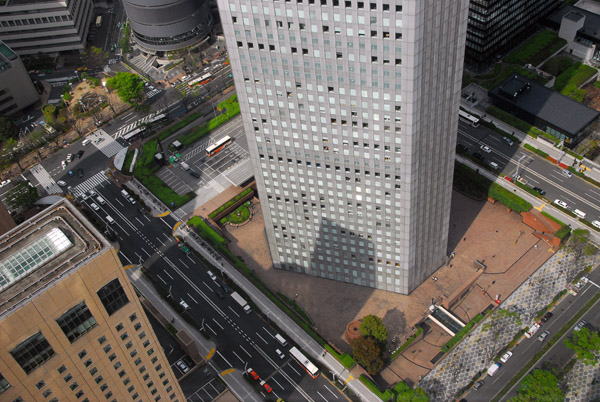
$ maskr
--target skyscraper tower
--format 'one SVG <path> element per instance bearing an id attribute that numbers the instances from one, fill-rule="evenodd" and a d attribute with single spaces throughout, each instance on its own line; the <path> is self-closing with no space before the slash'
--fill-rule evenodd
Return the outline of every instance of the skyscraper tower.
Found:
<path id="1" fill-rule="evenodd" d="M 275 267 L 359 285 L 408 294 L 443 264 L 446 254 L 468 4 L 468 0 L 374 0 L 370 1 L 310 0 L 276 1 L 218 0 L 263 212 L 270 251 Z"/>

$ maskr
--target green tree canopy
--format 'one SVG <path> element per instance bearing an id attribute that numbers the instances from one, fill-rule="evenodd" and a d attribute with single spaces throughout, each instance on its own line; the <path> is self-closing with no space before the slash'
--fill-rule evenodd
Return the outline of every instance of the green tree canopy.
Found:
<path id="1" fill-rule="evenodd" d="M 379 343 L 385 343 L 387 338 L 387 330 L 381 318 L 374 315 L 369 315 L 364 317 L 361 323 L 359 328 L 363 337 L 372 337 L 376 339 Z"/>
<path id="2" fill-rule="evenodd" d="M 14 185 L 14 187 L 9 190 L 6 195 L 6 202 L 11 208 L 16 210 L 21 208 L 26 209 L 30 208 L 33 204 L 38 198 L 37 188 L 31 186 L 24 181 L 20 181 Z"/>
<path id="3" fill-rule="evenodd" d="M 400 382 L 393 388 L 396 393 L 396 402 L 429 402 L 429 397 L 425 391 L 421 388 L 414 389 L 410 387 L 404 382 Z"/>
<path id="4" fill-rule="evenodd" d="M 18 135 L 18 129 L 12 119 L 6 116 L 0 116 L 0 141 L 3 141 L 9 138 L 16 138 Z"/>
<path id="5" fill-rule="evenodd" d="M 380 356 L 381 354 L 381 350 L 374 338 L 365 338 L 362 337 L 355 339 L 352 343 L 354 359 L 365 368 L 369 374 L 374 375 L 378 373 L 383 367 L 383 361 Z"/>
<path id="6" fill-rule="evenodd" d="M 582 360 L 585 364 L 594 366 L 598 363 L 598 359 L 596 355 L 600 352 L 600 335 L 595 331 L 591 331 L 585 327 L 578 331 L 573 332 L 572 338 L 567 338 L 562 342 L 569 348 L 573 349 L 576 354 L 578 359 Z"/>
<path id="7" fill-rule="evenodd" d="M 562 402 L 564 399 L 564 392 L 559 388 L 557 379 L 549 370 L 535 369 L 533 373 L 526 376 L 522 381 L 519 388 L 517 397 L 511 399 L 510 402 L 529 402 L 540 401 L 540 396 L 544 396 L 544 402 Z"/>
<path id="8" fill-rule="evenodd" d="M 142 98 L 144 84 L 142 79 L 136 74 L 125 72 L 119 72 L 113 77 L 107 80 L 107 86 L 112 89 L 116 90 L 117 93 L 122 101 L 134 105 L 140 102 Z"/>

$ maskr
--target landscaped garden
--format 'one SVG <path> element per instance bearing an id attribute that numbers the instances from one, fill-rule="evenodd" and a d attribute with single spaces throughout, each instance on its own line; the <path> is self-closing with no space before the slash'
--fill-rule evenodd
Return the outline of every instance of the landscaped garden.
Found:
<path id="1" fill-rule="evenodd" d="M 249 207 L 252 202 L 248 201 L 226 216 L 226 217 L 222 218 L 220 222 L 224 224 L 228 222 L 231 224 L 238 225 L 243 223 L 247 221 L 250 217 L 251 213 Z"/>

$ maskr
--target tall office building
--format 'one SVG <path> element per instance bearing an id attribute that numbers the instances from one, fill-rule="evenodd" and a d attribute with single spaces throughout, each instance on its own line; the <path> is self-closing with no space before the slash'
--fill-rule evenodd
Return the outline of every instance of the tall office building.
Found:
<path id="1" fill-rule="evenodd" d="M 62 200 L 0 237 L 0 401 L 81 401 L 186 401 L 157 339 L 113 248 L 91 224 L 67 201 Z"/>
<path id="2" fill-rule="evenodd" d="M 83 51 L 85 47 L 85 40 L 93 16 L 93 0 L 78 0 L 74 1 L 60 0 L 5 0 L 0 2 L 0 39 L 12 48 L 20 56 L 42 53 L 54 53 L 73 50 Z"/>
<path id="3" fill-rule="evenodd" d="M 0 41 L 0 115 L 5 115 L 10 116 L 38 101 L 40 98 L 22 61 L 18 55 L 10 49 L 7 45 Z"/>
<path id="4" fill-rule="evenodd" d="M 123 4 L 128 17 L 134 35 L 139 45 L 152 52 L 172 51 L 194 45 L 208 37 L 213 26 L 213 19 L 208 0 L 124 0 Z"/>
<path id="5" fill-rule="evenodd" d="M 509 50 L 523 39 L 523 35 L 535 28 L 535 24 L 558 7 L 562 3 L 558 0 L 470 0 L 465 57 L 466 64 L 476 70 L 484 69 L 494 62 L 496 57 Z"/>
<path id="6" fill-rule="evenodd" d="M 359 285 L 408 294 L 444 263 L 447 245 L 452 182 L 468 3 L 464 0 L 374 0 L 370 1 L 314 0 L 275 1 L 218 0 L 263 212 L 270 251 L 275 267 Z"/>

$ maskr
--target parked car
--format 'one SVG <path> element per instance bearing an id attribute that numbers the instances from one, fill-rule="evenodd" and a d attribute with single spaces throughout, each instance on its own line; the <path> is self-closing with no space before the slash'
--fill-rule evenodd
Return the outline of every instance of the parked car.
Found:
<path id="1" fill-rule="evenodd" d="M 542 195 L 542 196 L 546 194 L 546 192 L 542 189 L 538 187 L 533 187 L 533 190 L 537 192 L 541 195 Z"/>
<path id="2" fill-rule="evenodd" d="M 223 283 L 222 282 L 221 287 L 226 293 L 230 293 L 231 291 L 230 287 L 227 284 Z"/>
<path id="3" fill-rule="evenodd" d="M 489 166 L 495 170 L 498 170 L 499 169 L 499 165 L 495 162 L 493 162 L 493 161 L 489 163 Z"/>
<path id="4" fill-rule="evenodd" d="M 484 158 L 481 154 L 477 153 L 473 153 L 473 157 L 478 160 L 483 162 Z"/>
<path id="5" fill-rule="evenodd" d="M 182 361 L 180 360 L 176 362 L 176 365 L 184 374 L 188 372 L 189 371 L 189 367 Z"/>
<path id="6" fill-rule="evenodd" d="M 0 183 L 0 188 L 1 188 L 11 183 L 11 180 L 5 180 Z"/>
<path id="7" fill-rule="evenodd" d="M 196 172 L 192 170 L 191 171 L 190 169 L 189 174 L 192 176 L 196 178 L 200 178 L 200 177 L 199 173 Z"/>
<path id="8" fill-rule="evenodd" d="M 89 189 L 89 194 L 91 197 L 95 197 L 97 194 L 95 190 L 91 189 L 90 191 Z"/>
<path id="9" fill-rule="evenodd" d="M 557 205 L 561 207 L 566 209 L 567 207 L 568 209 L 568 204 L 565 202 L 561 200 L 557 199 L 553 202 Z"/>
<path id="10" fill-rule="evenodd" d="M 505 136 L 504 138 L 503 136 L 503 140 L 510 146 L 512 146 L 514 143 L 511 139 Z"/>
<path id="11" fill-rule="evenodd" d="M 481 150 L 487 153 L 490 153 L 491 152 L 491 148 L 488 146 L 484 144 L 483 143 L 480 147 Z"/>
<path id="12" fill-rule="evenodd" d="M 136 200 L 132 197 L 129 197 L 128 200 L 132 205 L 136 204 Z"/>
<path id="13" fill-rule="evenodd" d="M 574 327 L 574 331 L 580 331 L 587 323 L 588 322 L 581 320 L 583 321 L 581 321 Z"/>
<path id="14" fill-rule="evenodd" d="M 249 375 L 253 380 L 257 380 L 259 379 L 259 375 L 251 368 L 248 368 L 247 372 Z"/>
<path id="15" fill-rule="evenodd" d="M 481 388 L 484 384 L 484 381 L 482 380 L 480 380 L 474 383 L 476 384 L 473 385 L 473 389 L 476 391 Z"/>
<path id="16" fill-rule="evenodd" d="M 269 386 L 264 380 L 260 382 L 260 385 L 264 388 L 267 393 L 271 393 L 272 392 L 272 388 L 273 387 Z"/>
<path id="17" fill-rule="evenodd" d="M 500 359 L 500 360 L 502 363 L 506 363 L 512 356 L 513 353 L 509 351 L 508 350 L 505 354 L 504 353 Z"/>
<path id="18" fill-rule="evenodd" d="M 554 314 L 550 312 L 546 312 L 542 318 L 542 322 L 547 322 L 553 315 Z"/>
<path id="19" fill-rule="evenodd" d="M 85 152 L 84 150 L 80 150 L 80 152 L 79 150 L 77 154 L 76 154 L 78 159 L 80 159 L 84 153 Z"/>
<path id="20" fill-rule="evenodd" d="M 71 162 L 73 159 L 73 154 L 69 153 L 66 158 L 66 160 L 67 162 Z"/>
<path id="21" fill-rule="evenodd" d="M 218 280 L 217 279 L 217 278 L 210 270 L 208 271 L 207 272 L 210 278 L 214 281 Z"/>
<path id="22" fill-rule="evenodd" d="M 595 220 L 591 222 L 593 226 L 594 226 L 598 228 L 600 228 L 600 222 L 599 220 Z"/>
<path id="23" fill-rule="evenodd" d="M 285 354 L 280 351 L 282 350 L 276 349 L 276 354 L 280 357 L 278 358 L 283 359 L 285 358 Z"/>
<path id="24" fill-rule="evenodd" d="M 569 171 L 565 169 L 562 169 L 561 172 L 562 175 L 569 178 L 572 177 L 572 173 Z"/>
<path id="25" fill-rule="evenodd" d="M 547 338 L 550 333 L 550 331 L 549 330 L 545 330 L 538 338 L 538 341 L 542 342 Z"/>
<path id="26" fill-rule="evenodd" d="M 186 310 L 189 309 L 189 305 L 182 299 L 181 299 L 179 304 Z"/>

